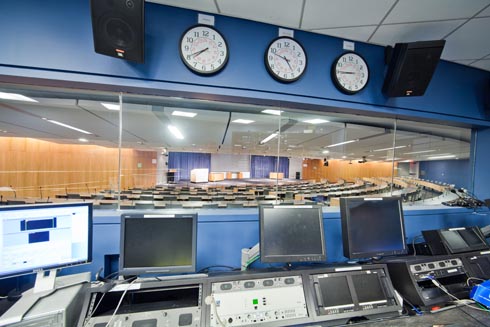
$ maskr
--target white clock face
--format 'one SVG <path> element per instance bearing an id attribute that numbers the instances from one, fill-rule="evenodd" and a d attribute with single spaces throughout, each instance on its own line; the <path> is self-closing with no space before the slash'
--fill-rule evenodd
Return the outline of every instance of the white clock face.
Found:
<path id="1" fill-rule="evenodd" d="M 366 86 L 369 78 L 369 69 L 364 59 L 359 55 L 353 52 L 349 52 L 343 54 L 334 61 L 332 68 L 332 78 L 337 88 L 342 92 L 348 94 L 353 94 L 358 92 Z"/>
<path id="2" fill-rule="evenodd" d="M 181 38 L 180 47 L 180 54 L 182 59 L 186 66 L 194 72 L 207 75 L 216 73 L 222 69 L 227 63 L 229 54 L 227 44 L 224 38 L 218 31 L 211 27 L 203 25 L 197 25 L 187 30 Z"/>
<path id="3" fill-rule="evenodd" d="M 278 37 L 270 43 L 265 54 L 265 64 L 268 71 L 274 78 L 282 82 L 292 82 L 297 80 L 302 76 L 306 69 L 307 63 L 307 59 L 306 54 L 302 46 L 298 42 L 291 38 L 287 37 Z"/>

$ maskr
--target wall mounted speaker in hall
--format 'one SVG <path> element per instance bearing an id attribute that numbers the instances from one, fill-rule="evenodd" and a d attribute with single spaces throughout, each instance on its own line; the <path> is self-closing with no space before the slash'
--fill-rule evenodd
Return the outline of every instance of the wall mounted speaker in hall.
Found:
<path id="1" fill-rule="evenodd" d="M 144 59 L 144 0 L 90 0 L 95 52 L 105 55 L 143 63 Z"/>
<path id="2" fill-rule="evenodd" d="M 386 52 L 386 60 L 388 63 L 388 68 L 382 89 L 383 93 L 389 97 L 418 96 L 424 95 L 439 61 L 446 40 L 437 40 L 435 41 L 424 41 L 408 43 L 397 43 L 394 48 L 388 47 Z"/>

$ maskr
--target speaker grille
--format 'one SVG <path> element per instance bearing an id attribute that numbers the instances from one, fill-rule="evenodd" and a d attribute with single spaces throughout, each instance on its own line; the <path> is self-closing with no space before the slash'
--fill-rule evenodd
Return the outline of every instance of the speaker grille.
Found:
<path id="1" fill-rule="evenodd" d="M 95 52 L 110 56 L 144 63 L 144 0 L 91 0 L 92 25 L 93 29 L 94 43 Z"/>

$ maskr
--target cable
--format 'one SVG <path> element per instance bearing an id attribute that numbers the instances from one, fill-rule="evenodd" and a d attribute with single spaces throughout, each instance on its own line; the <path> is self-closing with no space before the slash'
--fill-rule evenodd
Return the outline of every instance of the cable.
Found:
<path id="1" fill-rule="evenodd" d="M 197 272 L 200 273 L 205 273 L 209 272 L 209 269 L 214 268 L 227 268 L 233 271 L 238 270 L 240 269 L 235 267 L 224 265 L 212 265 L 214 266 L 210 266 L 203 268 Z"/>
<path id="2" fill-rule="evenodd" d="M 212 295 L 205 297 L 205 302 L 206 304 L 211 306 L 215 314 L 218 324 L 223 327 L 226 327 L 226 323 L 223 322 L 219 316 L 218 312 L 217 311 L 217 305 L 213 295 Z"/>
<path id="3" fill-rule="evenodd" d="M 473 277 L 469 277 L 466 282 L 466 285 L 470 287 L 469 282 L 470 280 L 474 280 L 485 281 L 484 279 Z"/>
<path id="4" fill-rule="evenodd" d="M 463 304 L 463 305 L 478 311 L 490 312 L 490 310 L 486 309 L 483 309 L 471 306 L 471 305 L 466 303 L 466 301 L 460 299 L 448 292 L 447 289 L 431 276 L 428 276 L 428 277 L 432 282 L 434 285 L 440 289 L 445 293 L 452 298 L 456 300 L 456 304 Z M 475 303 L 474 300 L 473 303 Z"/>
<path id="5" fill-rule="evenodd" d="M 118 310 L 122 303 L 125 296 L 127 292 L 131 287 L 134 282 L 136 282 L 137 279 L 136 278 L 128 284 L 127 288 L 126 288 L 121 296 L 121 297 L 109 321 L 107 322 L 106 327 L 109 327 L 112 321 L 115 317 Z"/>
<path id="6" fill-rule="evenodd" d="M 415 240 L 418 238 L 423 237 L 423 235 L 416 235 L 418 236 L 414 236 L 412 240 L 412 244 L 413 252 L 414 250 L 413 256 L 417 256 L 416 255 Z"/>

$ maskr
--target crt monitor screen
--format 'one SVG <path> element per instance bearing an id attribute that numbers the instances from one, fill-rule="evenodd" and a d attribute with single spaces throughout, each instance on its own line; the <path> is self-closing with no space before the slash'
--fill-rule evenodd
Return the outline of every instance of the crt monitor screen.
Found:
<path id="1" fill-rule="evenodd" d="M 323 220 L 323 214 L 320 206 L 262 206 L 259 213 L 260 223 L 260 254 L 262 262 L 282 262 L 286 263 L 297 262 L 317 262 L 326 260 L 326 249 L 324 237 Z"/>
<path id="2" fill-rule="evenodd" d="M 92 262 L 92 203 L 65 203 L 63 204 L 43 204 L 0 207 L 0 279 L 34 272 L 43 269 L 53 269 Z"/>
<path id="3" fill-rule="evenodd" d="M 404 221 L 402 203 L 400 197 L 386 197 L 382 198 L 340 198 L 342 233 L 344 256 L 350 259 L 355 259 L 375 257 L 403 254 L 407 253 L 405 237 Z"/>
<path id="4" fill-rule="evenodd" d="M 120 274 L 125 275 L 160 274 L 195 272 L 196 260 L 197 218 L 196 213 L 188 214 L 122 214 L 121 219 L 121 241 L 120 264 Z"/>

